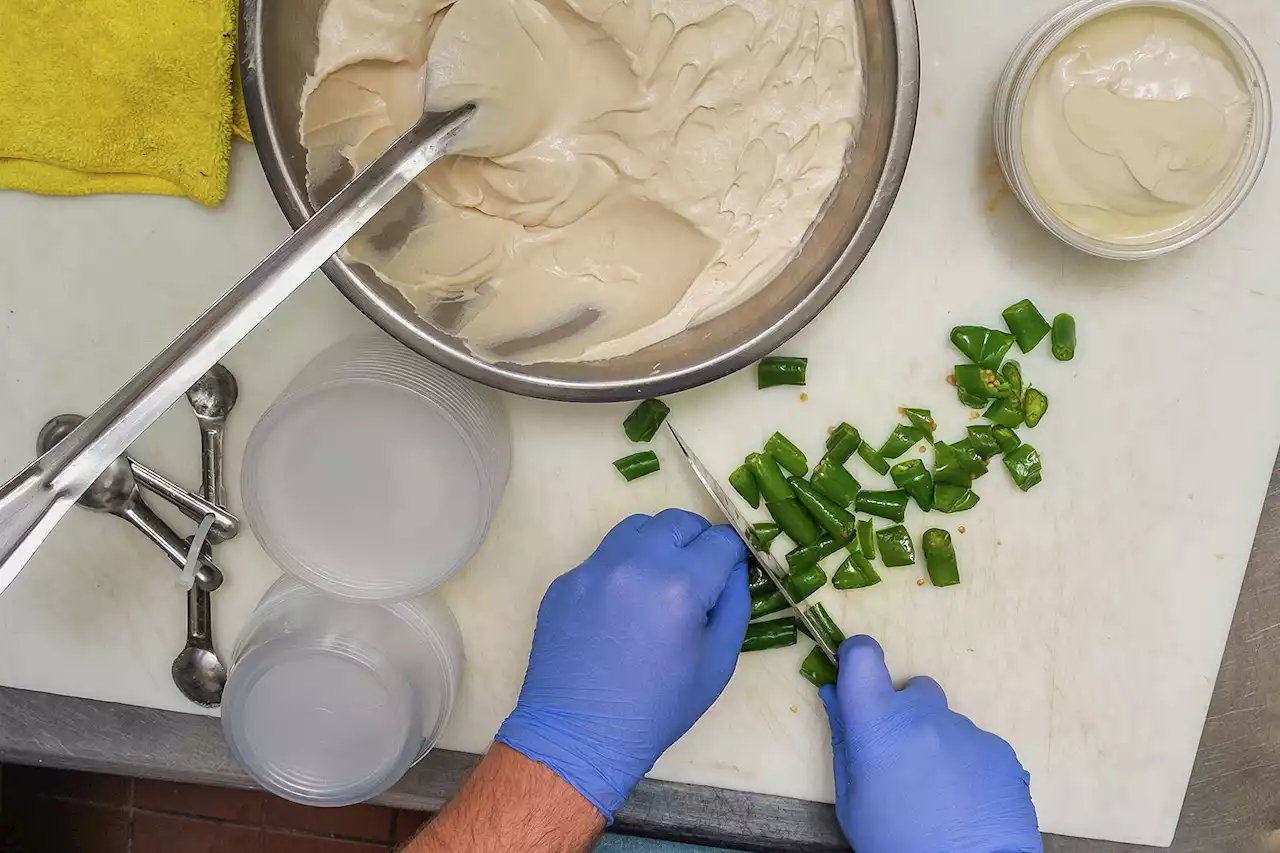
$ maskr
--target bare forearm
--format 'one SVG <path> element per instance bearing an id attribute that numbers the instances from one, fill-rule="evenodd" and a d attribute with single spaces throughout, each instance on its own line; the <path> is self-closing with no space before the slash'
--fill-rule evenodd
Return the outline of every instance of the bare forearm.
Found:
<path id="1" fill-rule="evenodd" d="M 602 833 L 605 823 L 599 811 L 551 770 L 500 744 L 494 744 L 458 793 L 434 821 L 404 847 L 402 853 L 585 853 Z"/>

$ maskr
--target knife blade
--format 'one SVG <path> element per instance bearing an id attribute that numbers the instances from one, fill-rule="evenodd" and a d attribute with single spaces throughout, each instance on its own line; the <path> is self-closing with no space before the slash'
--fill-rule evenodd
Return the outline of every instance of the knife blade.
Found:
<path id="1" fill-rule="evenodd" d="M 735 529 L 751 553 L 774 582 L 795 615 L 832 663 L 837 663 L 836 649 L 832 647 L 811 615 L 800 607 L 791 592 L 787 580 L 787 573 L 771 553 L 755 548 L 749 534 L 750 522 L 744 517 L 705 466 L 685 442 L 668 418 L 667 426 L 690 467 L 699 481 L 730 524 Z"/>

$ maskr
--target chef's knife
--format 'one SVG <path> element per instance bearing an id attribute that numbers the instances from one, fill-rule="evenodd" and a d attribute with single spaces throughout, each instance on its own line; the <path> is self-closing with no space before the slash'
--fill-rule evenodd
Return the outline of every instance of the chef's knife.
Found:
<path id="1" fill-rule="evenodd" d="M 802 609 L 791 593 L 786 573 L 773 554 L 755 547 L 749 534 L 750 524 L 736 507 L 704 465 L 682 439 L 668 419 L 667 426 L 693 472 L 723 514 L 742 539 L 766 573 L 770 576 L 798 619 L 832 663 L 836 663 L 836 649 L 832 647 L 815 621 L 806 610 Z"/>

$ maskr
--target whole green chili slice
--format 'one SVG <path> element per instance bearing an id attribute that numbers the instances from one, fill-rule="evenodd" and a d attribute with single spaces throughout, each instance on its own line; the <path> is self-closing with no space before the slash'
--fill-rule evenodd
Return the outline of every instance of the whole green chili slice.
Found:
<path id="1" fill-rule="evenodd" d="M 759 389 L 763 389 L 780 386 L 802 386 L 806 385 L 807 358 L 799 357 L 769 357 L 762 359 L 758 364 L 757 375 Z"/>
<path id="2" fill-rule="evenodd" d="M 881 456 L 879 452 L 868 443 L 864 441 L 859 447 L 857 451 L 858 455 L 872 470 L 881 475 L 888 474 L 890 467 L 888 462 Z"/>
<path id="3" fill-rule="evenodd" d="M 962 512 L 973 508 L 978 504 L 980 497 L 968 487 L 962 487 L 950 484 L 939 483 L 935 484 L 934 505 L 935 510 L 946 513 L 953 513 Z"/>
<path id="4" fill-rule="evenodd" d="M 924 433 L 917 427 L 909 425 L 900 424 L 895 426 L 894 430 L 879 450 L 879 455 L 885 460 L 892 460 L 901 456 L 925 438 Z"/>
<path id="5" fill-rule="evenodd" d="M 745 463 L 733 471 L 729 476 L 728 481 L 737 493 L 753 508 L 759 508 L 761 495 L 759 486 L 749 467 Z"/>
<path id="6" fill-rule="evenodd" d="M 933 477 L 935 486 L 945 484 L 967 488 L 971 485 L 973 476 L 963 462 L 960 455 L 949 443 L 937 442 L 935 448 Z"/>
<path id="7" fill-rule="evenodd" d="M 1051 351 L 1054 358 L 1060 361 L 1071 361 L 1074 357 L 1077 341 L 1076 320 L 1071 314 L 1061 313 L 1054 318 L 1051 333 Z"/>
<path id="8" fill-rule="evenodd" d="M 1028 428 L 1034 428 L 1041 420 L 1047 411 L 1049 403 L 1047 396 L 1041 391 L 1033 387 L 1027 390 L 1023 403 L 1025 423 Z"/>
<path id="9" fill-rule="evenodd" d="M 786 561 L 789 571 L 794 573 L 819 564 L 824 559 L 842 549 L 848 544 L 848 540 L 842 540 L 823 535 L 815 544 L 795 548 L 786 554 Z"/>
<path id="10" fill-rule="evenodd" d="M 862 556 L 869 561 L 876 557 L 873 523 L 870 518 L 865 519 L 859 519 L 857 526 L 857 534 L 856 539 Z"/>
<path id="11" fill-rule="evenodd" d="M 657 455 L 652 451 L 644 451 L 615 460 L 613 464 L 620 474 L 629 482 L 660 470 L 660 465 Z"/>
<path id="12" fill-rule="evenodd" d="M 831 578 L 833 587 L 840 590 L 859 589 L 873 586 L 881 582 L 880 577 L 869 560 L 859 552 L 851 550 L 849 557 L 845 560 Z"/>
<path id="13" fill-rule="evenodd" d="M 903 490 L 883 491 L 863 490 L 859 494 L 856 504 L 856 511 L 892 521 L 901 522 L 904 518 L 909 499 L 908 494 Z"/>
<path id="14" fill-rule="evenodd" d="M 1019 403 L 1023 398 L 1025 387 L 1024 380 L 1020 365 L 1016 360 L 1008 360 L 999 372 L 1011 388 L 1011 399 Z"/>
<path id="15" fill-rule="evenodd" d="M 784 533 L 798 545 L 803 546 L 815 544 L 821 538 L 822 530 L 818 523 L 799 502 L 796 498 L 792 497 L 781 501 L 766 501 L 766 507 L 772 517 Z"/>
<path id="16" fill-rule="evenodd" d="M 1008 333 L 979 326 L 958 326 L 951 330 L 950 339 L 959 351 L 973 363 L 994 370 L 999 368 L 1005 356 L 1014 343 L 1014 337 Z"/>
<path id="17" fill-rule="evenodd" d="M 750 596 L 754 598 L 774 593 L 776 589 L 775 583 L 766 571 L 753 559 L 748 560 L 748 585 Z"/>
<path id="18" fill-rule="evenodd" d="M 996 371 L 973 364 L 955 365 L 953 373 L 957 389 L 963 389 L 972 399 L 992 399 L 1009 397 L 1013 394 L 1010 385 Z"/>
<path id="19" fill-rule="evenodd" d="M 817 492 L 841 507 L 847 507 L 853 504 L 861 487 L 855 477 L 839 462 L 827 455 L 815 466 L 810 480 L 813 487 Z"/>
<path id="20" fill-rule="evenodd" d="M 926 531 L 922 538 L 922 546 L 927 572 L 933 585 L 937 587 L 942 587 L 959 584 L 960 580 L 957 559 L 950 532 L 934 528 Z"/>
<path id="21" fill-rule="evenodd" d="M 788 589 L 797 603 L 806 599 L 823 586 L 827 580 L 825 572 L 818 566 L 812 566 L 797 572 L 793 571 L 789 575 L 787 581 Z M 772 593 L 753 597 L 751 601 L 751 620 L 784 610 L 790 606 L 782 592 L 776 590 Z"/>
<path id="22" fill-rule="evenodd" d="M 808 608 L 807 614 L 812 620 L 815 628 L 833 649 L 838 649 L 840 645 L 846 638 L 843 632 L 830 615 L 823 604 L 817 603 Z"/>
<path id="23" fill-rule="evenodd" d="M 799 477 L 794 477 L 789 482 L 800 503 L 828 534 L 838 539 L 853 539 L 856 534 L 856 518 L 846 510 L 817 492 L 810 483 Z"/>
<path id="24" fill-rule="evenodd" d="M 1022 353 L 1030 353 L 1051 330 L 1050 324 L 1029 299 L 1024 299 L 1008 307 L 1002 312 L 1006 325 L 1015 338 Z"/>
<path id="25" fill-rule="evenodd" d="M 976 451 L 968 437 L 960 441 L 951 443 L 950 447 L 956 453 L 962 468 L 970 474 L 971 478 L 976 480 L 988 473 L 988 465 L 984 458 Z"/>
<path id="26" fill-rule="evenodd" d="M 994 427 L 989 425 L 981 425 L 977 426 L 969 426 L 966 430 L 967 440 L 977 454 L 984 459 L 989 459 L 1000 453 L 1000 447 L 994 435 Z"/>
<path id="27" fill-rule="evenodd" d="M 766 442 L 764 446 L 764 452 L 775 459 L 780 466 L 795 476 L 802 477 L 808 472 L 808 463 L 805 455 L 793 442 L 780 432 L 775 432 Z"/>
<path id="28" fill-rule="evenodd" d="M 887 567 L 901 567 L 915 564 L 915 553 L 910 535 L 903 525 L 899 524 L 876 531 L 878 548 L 883 564 Z"/>
<path id="29" fill-rule="evenodd" d="M 924 439 L 931 445 L 934 441 L 934 435 L 937 425 L 928 409 L 903 407 L 899 410 L 908 420 L 914 426 L 922 433 Z"/>
<path id="30" fill-rule="evenodd" d="M 748 536 L 753 547 L 761 551 L 768 551 L 771 544 L 781 532 L 781 528 L 775 523 L 753 523 L 749 529 Z"/>
<path id="31" fill-rule="evenodd" d="M 741 648 L 741 653 L 767 650 L 795 645 L 798 637 L 796 620 L 792 616 L 748 624 Z"/>
<path id="32" fill-rule="evenodd" d="M 1025 443 L 1003 457 L 1004 462 L 1018 488 L 1025 492 L 1029 490 L 1042 481 L 1042 465 L 1038 453 L 1034 447 Z"/>
<path id="33" fill-rule="evenodd" d="M 983 412 L 983 417 L 994 423 L 1014 429 L 1023 425 L 1024 417 L 1021 407 L 1017 401 L 1010 399 L 997 399 Z"/>
<path id="34" fill-rule="evenodd" d="M 648 442 L 654 437 L 671 410 L 663 401 L 656 399 L 646 399 L 637 406 L 627 417 L 624 421 L 624 430 L 628 438 L 633 442 Z"/>
<path id="35" fill-rule="evenodd" d="M 763 497 L 766 502 L 777 502 L 795 497 L 789 486 L 776 460 L 771 456 L 760 453 L 752 453 L 746 457 L 746 466 L 752 473 Z"/>
<path id="36" fill-rule="evenodd" d="M 826 443 L 827 456 L 842 464 L 848 461 L 863 443 L 859 431 L 847 423 L 842 422 L 828 437 Z"/>
<path id="37" fill-rule="evenodd" d="M 1013 428 L 1002 425 L 992 426 L 992 433 L 1002 453 L 1008 453 L 1020 446 L 1022 441 Z"/>
<path id="38" fill-rule="evenodd" d="M 922 460 L 918 459 L 909 459 L 894 465 L 891 470 L 891 476 L 895 485 L 905 492 L 916 502 L 920 509 L 927 512 L 932 508 L 933 500 L 933 480 Z"/>
<path id="39" fill-rule="evenodd" d="M 799 668 L 800 674 L 813 685 L 818 688 L 831 684 L 836 684 L 838 679 L 838 670 L 835 664 L 828 658 L 821 648 L 815 646 L 813 650 L 805 657 Z"/>

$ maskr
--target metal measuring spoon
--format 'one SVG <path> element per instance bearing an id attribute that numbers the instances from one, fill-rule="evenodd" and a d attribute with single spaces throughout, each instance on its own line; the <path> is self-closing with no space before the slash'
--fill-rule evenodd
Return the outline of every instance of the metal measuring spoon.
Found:
<path id="1" fill-rule="evenodd" d="M 175 685 L 184 696 L 194 703 L 209 707 L 219 706 L 228 673 L 213 647 L 210 592 L 193 586 L 187 597 L 187 642 L 172 663 L 171 674 Z M 224 431 L 226 418 L 238 400 L 238 385 L 233 374 L 221 364 L 216 364 L 187 391 L 187 398 L 196 416 L 201 432 L 202 495 L 208 501 L 220 507 L 225 505 L 225 490 L 223 464 Z"/>
<path id="2" fill-rule="evenodd" d="M 116 458 L 81 496 L 77 502 L 86 508 L 110 513 L 128 521 L 162 549 L 172 562 L 180 568 L 185 568 L 188 544 L 149 508 L 142 498 L 126 456 Z M 77 423 L 64 415 L 49 420 L 41 430 L 37 440 L 38 453 L 45 454 L 76 428 Z M 203 557 L 195 572 L 195 585 L 211 590 L 221 585 L 223 578 L 221 571 L 207 558 Z"/>

